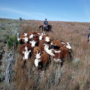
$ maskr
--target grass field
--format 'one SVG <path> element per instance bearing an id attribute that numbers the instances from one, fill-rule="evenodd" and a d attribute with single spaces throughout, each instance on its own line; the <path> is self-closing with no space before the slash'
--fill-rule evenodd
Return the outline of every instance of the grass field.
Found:
<path id="1" fill-rule="evenodd" d="M 27 63 L 26 68 L 22 68 L 23 62 L 22 63 L 22 58 L 19 54 L 19 44 L 18 46 L 15 50 L 15 55 L 14 59 L 15 59 L 14 63 L 12 67 L 14 74 L 11 75 L 11 79 L 10 86 L 7 86 L 5 82 L 5 79 L 4 81 L 0 83 L 1 84 L 3 88 L 2 90 L 6 88 L 6 90 L 90 90 L 90 43 L 87 42 L 87 35 L 89 31 L 90 23 L 69 22 L 68 22 L 50 21 L 49 20 L 49 24 L 52 25 L 53 34 L 52 32 L 47 33 L 53 38 L 53 40 L 59 39 L 62 40 L 71 44 L 72 50 L 73 59 L 74 60 L 70 61 L 67 59 L 66 60 L 64 63 L 63 67 L 62 67 L 59 65 L 53 63 L 53 60 L 52 62 L 49 66 L 49 67 L 46 71 L 42 71 L 40 75 L 37 70 L 34 68 L 33 61 L 33 57 L 27 61 Z M 23 20 L 21 24 L 20 34 L 24 31 L 30 32 L 31 31 L 38 31 L 42 32 L 38 27 L 43 24 L 43 21 L 27 20 Z M 9 51 L 5 52 L 8 53 L 8 52 Z"/>

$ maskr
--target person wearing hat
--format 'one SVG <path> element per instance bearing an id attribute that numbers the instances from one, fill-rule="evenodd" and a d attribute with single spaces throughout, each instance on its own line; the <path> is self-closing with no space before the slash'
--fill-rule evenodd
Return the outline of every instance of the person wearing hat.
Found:
<path id="1" fill-rule="evenodd" d="M 87 42 L 89 42 L 90 32 L 90 27 L 89 29 L 88 38 Z"/>
<path id="2" fill-rule="evenodd" d="M 47 19 L 45 19 L 43 29 L 48 25 L 48 23 Z"/>

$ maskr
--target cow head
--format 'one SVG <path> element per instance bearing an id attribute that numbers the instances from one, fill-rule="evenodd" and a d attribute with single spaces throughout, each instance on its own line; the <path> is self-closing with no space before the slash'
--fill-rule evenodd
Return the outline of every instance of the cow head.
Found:
<path id="1" fill-rule="evenodd" d="M 42 40 L 43 36 L 41 34 L 39 37 L 39 40 Z"/>
<path id="2" fill-rule="evenodd" d="M 30 41 L 32 49 L 34 47 L 35 47 L 37 41 L 31 40 L 33 41 Z"/>
<path id="3" fill-rule="evenodd" d="M 28 47 L 26 45 L 25 47 L 25 51 L 28 51 Z"/>
<path id="4" fill-rule="evenodd" d="M 36 55 L 36 59 L 42 58 L 41 57 L 41 53 L 37 53 Z"/>
<path id="5" fill-rule="evenodd" d="M 43 67 L 43 61 L 42 63 L 40 59 L 35 59 L 34 63 L 37 69 L 42 69 Z"/>
<path id="6" fill-rule="evenodd" d="M 45 37 L 45 40 L 46 42 L 50 42 L 50 38 L 49 37 Z"/>
<path id="7" fill-rule="evenodd" d="M 23 36 L 27 36 L 27 32 L 26 34 L 25 32 Z"/>
<path id="8" fill-rule="evenodd" d="M 71 49 L 71 47 L 68 41 L 66 47 L 69 49 Z"/>
<path id="9" fill-rule="evenodd" d="M 41 59 L 35 59 L 34 63 L 36 67 L 37 68 L 38 68 L 40 60 Z"/>
<path id="10" fill-rule="evenodd" d="M 31 51 L 30 49 L 29 51 L 27 50 L 25 51 L 23 51 L 24 57 L 23 55 L 23 60 L 27 60 L 29 58 L 29 54 Z"/>
<path id="11" fill-rule="evenodd" d="M 24 39 L 24 42 L 27 43 L 28 41 L 28 37 L 26 37 L 21 39 Z"/>
<path id="12" fill-rule="evenodd" d="M 31 39 L 36 35 L 31 34 L 29 37 Z"/>

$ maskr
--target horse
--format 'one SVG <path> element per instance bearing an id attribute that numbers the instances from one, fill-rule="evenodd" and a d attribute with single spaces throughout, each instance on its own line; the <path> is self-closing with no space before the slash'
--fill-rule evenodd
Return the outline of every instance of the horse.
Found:
<path id="1" fill-rule="evenodd" d="M 49 31 L 54 32 L 52 30 L 52 26 L 51 25 L 47 25 L 45 28 L 44 25 L 42 25 L 38 27 L 40 28 L 38 29 L 42 28 L 42 31 Z"/>

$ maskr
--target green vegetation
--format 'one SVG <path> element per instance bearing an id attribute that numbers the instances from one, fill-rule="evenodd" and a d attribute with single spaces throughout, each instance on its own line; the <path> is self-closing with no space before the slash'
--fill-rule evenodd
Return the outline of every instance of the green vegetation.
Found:
<path id="1" fill-rule="evenodd" d="M 17 38 L 15 34 L 14 36 L 10 36 L 8 41 L 7 44 L 10 49 L 13 45 L 13 43 L 15 47 L 16 46 L 20 43 L 17 41 Z"/>

